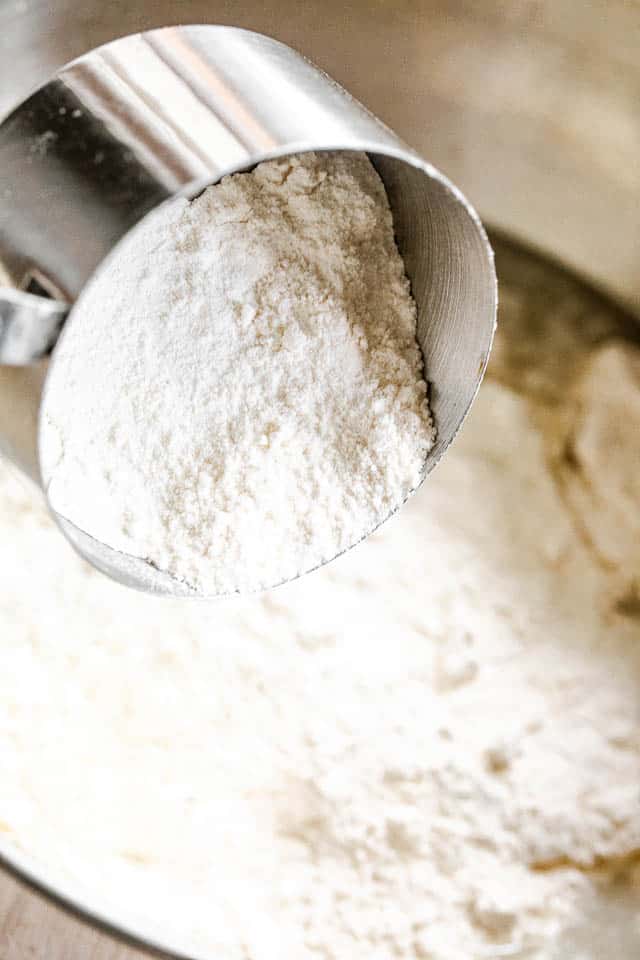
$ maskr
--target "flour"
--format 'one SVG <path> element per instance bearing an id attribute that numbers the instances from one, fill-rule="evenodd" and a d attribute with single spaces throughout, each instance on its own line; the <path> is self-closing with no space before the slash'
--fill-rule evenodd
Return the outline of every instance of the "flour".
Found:
<path id="1" fill-rule="evenodd" d="M 196 958 L 235 960 L 496 960 L 503 956 L 526 960 L 637 960 L 639 887 L 624 883 L 640 845 L 640 636 L 637 609 L 620 603 L 632 574 L 626 527 L 600 485 L 625 492 L 636 516 L 637 434 L 620 429 L 605 482 L 600 469 L 610 436 L 601 419 L 636 409 L 638 348 L 613 337 L 564 363 L 559 395 L 544 403 L 505 385 L 507 342 L 520 349 L 529 327 L 510 324 L 508 284 L 503 283 L 503 314 L 494 361 L 469 421 L 444 463 L 399 515 L 361 546 L 321 571 L 270 594 L 206 606 L 156 601 L 121 589 L 71 555 L 34 494 L 0 463 L 0 759 L 0 848 L 16 849 L 53 883 L 101 911 Z M 558 479 L 552 463 L 568 437 L 576 449 Z M 581 329 L 589 325 L 587 308 L 575 311 Z"/>
<path id="2" fill-rule="evenodd" d="M 420 481 L 433 434 L 416 331 L 416 308 L 395 242 L 391 214 L 382 182 L 364 154 L 309 154 L 261 164 L 251 173 L 228 177 L 194 201 L 176 200 L 154 214 L 120 247 L 106 269 L 83 294 L 57 354 L 47 393 L 42 469 L 53 507 L 81 528 L 115 549 L 143 558 L 207 594 L 256 589 L 278 583 L 321 564 L 360 540 L 401 504 Z"/>

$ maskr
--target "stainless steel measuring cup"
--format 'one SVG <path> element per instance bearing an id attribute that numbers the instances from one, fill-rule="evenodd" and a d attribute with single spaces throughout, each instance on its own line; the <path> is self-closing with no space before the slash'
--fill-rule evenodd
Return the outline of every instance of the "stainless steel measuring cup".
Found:
<path id="1" fill-rule="evenodd" d="M 52 352 L 63 324 L 74 323 L 73 305 L 84 286 L 119 241 L 148 212 L 175 194 L 192 196 L 224 175 L 248 169 L 262 160 L 310 150 L 366 151 L 385 184 L 393 214 L 397 238 L 418 307 L 418 335 L 431 387 L 430 399 L 438 434 L 425 464 L 424 477 L 436 465 L 461 425 L 483 377 L 494 333 L 497 295 L 492 253 L 477 214 L 454 186 L 318 68 L 285 45 L 262 35 L 230 27 L 184 26 L 156 30 L 119 39 L 72 62 L 10 114 L 0 126 L 0 264 L 8 281 L 0 290 L 0 364 L 31 365 Z M 191 595 L 190 588 L 142 560 L 110 549 L 53 511 L 62 531 L 85 558 L 117 580 L 153 593 Z M 23 434 L 11 437 L 10 453 L 36 478 L 40 478 L 34 418 L 26 411 Z"/>

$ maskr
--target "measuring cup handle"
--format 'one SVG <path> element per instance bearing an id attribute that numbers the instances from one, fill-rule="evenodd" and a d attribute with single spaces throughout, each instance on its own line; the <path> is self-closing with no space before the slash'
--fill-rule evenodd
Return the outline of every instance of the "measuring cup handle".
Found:
<path id="1" fill-rule="evenodd" d="M 49 355 L 57 340 L 70 308 L 68 304 L 61 301 L 5 287 L 0 287 L 0 365 L 22 366 L 32 364 Z"/>

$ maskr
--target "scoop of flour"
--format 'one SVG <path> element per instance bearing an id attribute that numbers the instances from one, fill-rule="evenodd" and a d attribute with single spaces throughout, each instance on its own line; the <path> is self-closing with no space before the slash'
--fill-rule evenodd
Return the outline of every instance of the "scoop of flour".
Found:
<path id="1" fill-rule="evenodd" d="M 45 398 L 41 467 L 54 509 L 87 532 L 115 549 L 143 558 L 208 595 L 270 586 L 314 567 L 354 544 L 384 520 L 419 483 L 433 436 L 420 350 L 416 341 L 416 308 L 394 239 L 392 217 L 382 183 L 365 154 L 308 154 L 261 164 L 251 173 L 228 177 L 193 202 L 177 199 L 152 215 L 124 242 L 81 298 L 57 352 Z"/>

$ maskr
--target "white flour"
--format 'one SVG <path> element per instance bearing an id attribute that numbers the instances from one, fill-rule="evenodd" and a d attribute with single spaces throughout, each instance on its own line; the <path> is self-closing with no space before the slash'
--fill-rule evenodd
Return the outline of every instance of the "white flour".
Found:
<path id="1" fill-rule="evenodd" d="M 625 481 L 637 467 L 639 351 L 613 342 L 595 351 L 563 403 L 561 436 L 575 436 L 582 468 L 567 473 L 564 493 L 550 476 L 539 408 L 495 381 L 485 383 L 468 424 L 443 465 L 396 519 L 338 562 L 271 595 L 202 606 L 159 601 L 124 591 L 73 557 L 31 492 L 0 467 L 0 846 L 14 843 L 95 907 L 206 960 L 496 960 L 503 956 L 529 960 L 634 960 L 640 955 L 639 892 L 617 880 L 640 847 L 640 638 L 636 611 L 623 605 L 634 571 L 609 547 L 604 567 L 577 525 L 576 483 L 598 508 L 611 545 L 620 526 L 616 503 L 599 494 L 603 412 L 635 411 L 609 464 L 608 485 L 627 491 L 636 513 L 640 504 Z M 614 380 L 597 374 L 628 371 Z"/>
<path id="2" fill-rule="evenodd" d="M 47 395 L 43 472 L 55 508 L 82 529 L 118 550 L 143 558 L 207 594 L 256 589 L 291 578 L 344 551 L 383 521 L 419 483 L 433 435 L 416 332 L 416 309 L 394 240 L 391 214 L 383 185 L 365 154 L 309 154 L 259 165 L 252 173 L 227 178 L 192 203 L 178 199 L 151 217 L 119 248 L 108 267 L 83 295 L 57 355 Z"/>

